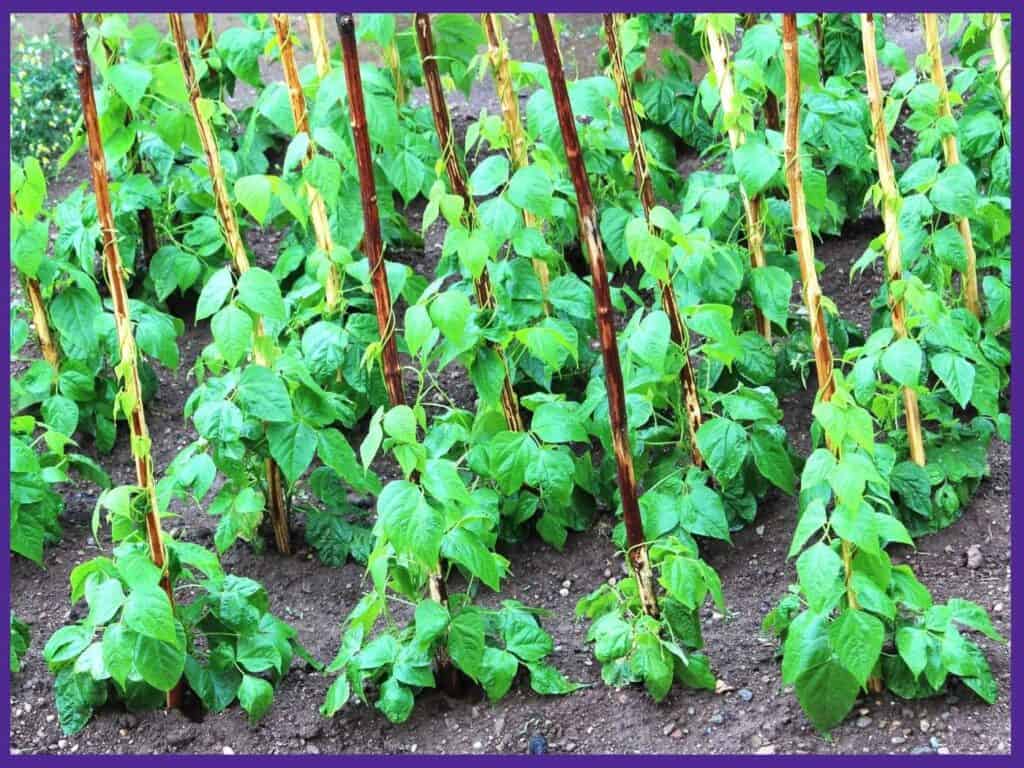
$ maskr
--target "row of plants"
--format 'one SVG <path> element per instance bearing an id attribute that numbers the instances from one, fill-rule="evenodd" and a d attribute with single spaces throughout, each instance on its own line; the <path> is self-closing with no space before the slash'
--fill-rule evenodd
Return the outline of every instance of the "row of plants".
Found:
<path id="1" fill-rule="evenodd" d="M 700 555 L 701 538 L 721 539 L 750 522 L 772 486 L 801 494 L 793 550 L 800 582 L 765 622 L 784 639 L 783 674 L 814 724 L 825 731 L 843 719 L 863 687 L 910 697 L 934 693 L 954 674 L 990 702 L 996 689 L 983 655 L 957 625 L 1000 639 L 980 607 L 958 599 L 937 607 L 906 566 L 892 566 L 884 547 L 952 523 L 984 473 L 988 441 L 996 429 L 1007 439 L 1009 260 L 1008 138 L 982 117 L 1000 94 L 997 77 L 969 66 L 954 78 L 953 97 L 965 106 L 955 120 L 937 79 L 930 88 L 868 21 L 838 15 L 826 28 L 823 84 L 809 15 L 748 19 L 735 56 L 728 50 L 739 19 L 727 13 L 675 18 L 680 51 L 663 54 L 668 80 L 638 78 L 648 40 L 643 17 L 605 19 L 610 74 L 566 84 L 551 19 L 535 16 L 546 67 L 511 60 L 498 16 L 418 15 L 404 31 L 390 15 L 338 16 L 343 67 L 333 66 L 321 18 L 309 18 L 315 64 L 298 70 L 287 16 L 255 16 L 216 35 L 197 13 L 198 46 L 188 42 L 180 15 L 170 15 L 171 37 L 106 16 L 88 38 L 80 16 L 73 23 L 88 147 L 99 168 L 92 198 L 80 189 L 55 210 L 57 259 L 49 259 L 43 169 L 30 161 L 17 169 L 15 265 L 43 296 L 34 325 L 55 330 L 59 358 L 36 362 L 16 384 L 27 436 L 43 423 L 49 450 L 81 428 L 110 450 L 115 406 L 130 425 L 139 483 L 102 494 L 115 552 L 76 568 L 71 600 L 87 599 L 90 616 L 59 631 L 46 646 L 64 728 L 77 731 L 111 694 L 133 707 L 176 700 L 182 675 L 209 710 L 239 702 L 256 720 L 297 653 L 317 669 L 255 582 L 224 574 L 214 552 L 161 535 L 160 520 L 173 503 L 195 503 L 217 517 L 216 552 L 243 541 L 260 548 L 266 521 L 281 553 L 290 550 L 289 514 L 303 512 L 307 540 L 326 564 L 364 561 L 373 587 L 346 617 L 323 714 L 334 715 L 354 696 L 401 723 L 424 687 L 457 691 L 471 680 L 496 701 L 524 668 L 537 693 L 567 693 L 578 687 L 546 660 L 554 647 L 537 610 L 511 600 L 489 608 L 511 566 L 498 544 L 534 534 L 560 550 L 570 531 L 584 531 L 604 498 L 622 519 L 612 534 L 633 574 L 579 602 L 607 684 L 641 683 L 660 701 L 674 684 L 715 687 L 698 620 L 708 596 L 724 611 L 720 579 Z M 174 369 L 182 322 L 165 311 L 172 297 L 194 297 L 196 322 L 209 318 L 213 339 L 194 364 L 197 386 L 184 408 L 198 435 L 155 481 L 142 409 L 147 397 L 147 356 Z M 866 340 L 819 292 L 811 236 L 838 232 L 868 199 L 883 211 L 887 229 L 855 268 L 863 271 L 885 250 L 888 275 Z M 813 452 L 805 462 L 789 448 L 778 398 L 800 386 L 813 360 L 818 376 Z M 446 106 L 445 83 L 467 90 L 485 69 L 493 74 L 502 110 L 472 122 L 460 147 Z M 433 281 L 384 256 L 386 247 L 419 246 L 436 221 L 445 228 Z M 881 150 L 905 102 L 920 136 L 898 183 Z M 674 164 L 676 139 L 698 146 L 723 168 L 679 177 Z M 273 260 L 250 264 L 247 234 L 258 227 L 285 233 Z M 467 372 L 477 399 L 475 411 L 451 400 L 442 382 L 454 366 Z M 69 465 L 104 483 L 99 466 L 58 449 L 46 483 L 62 482 Z M 869 62 L 877 46 L 898 76 L 883 107 Z M 236 112 L 226 103 L 238 79 L 260 89 L 254 103 Z M 264 51 L 281 62 L 285 83 L 263 83 L 259 62 Z M 421 233 L 411 232 L 398 204 L 425 199 Z M 706 52 L 710 74 L 692 85 L 684 55 Z M 59 510 L 46 487 L 42 503 L 18 519 L 56 520 Z M 381 47 L 383 68 L 357 61 L 356 39 Z M 377 519 L 369 521 L 348 501 L 349 492 L 376 497 Z M 798 278 L 808 307 L 791 314 L 789 297 Z M 863 58 L 836 55 L 859 30 Z M 93 260 L 101 238 L 106 290 L 99 289 Z M 161 245 L 147 256 L 145 210 Z M 422 83 L 429 104 L 411 107 L 407 94 Z M 386 483 L 371 466 L 397 465 L 399 478 Z M 515 92 L 534 86 L 522 121 Z M 986 313 L 969 287 L 980 269 Z M 965 145 L 963 163 L 946 149 L 953 134 Z M 366 436 L 357 448 L 346 435 L 364 423 Z M 779 100 L 786 100 L 785 136 L 779 132 Z M 401 328 L 391 298 L 406 304 Z M 300 487 L 320 504 L 299 504 Z"/>

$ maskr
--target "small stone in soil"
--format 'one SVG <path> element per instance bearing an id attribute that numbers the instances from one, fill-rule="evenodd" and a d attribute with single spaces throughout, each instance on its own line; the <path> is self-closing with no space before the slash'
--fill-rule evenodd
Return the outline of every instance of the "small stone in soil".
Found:
<path id="1" fill-rule="evenodd" d="M 863 716 L 858 718 L 855 725 L 859 728 L 865 728 L 869 726 L 872 722 L 871 717 Z"/>
<path id="2" fill-rule="evenodd" d="M 975 544 L 969 546 L 965 553 L 965 564 L 970 569 L 977 569 L 983 564 L 983 556 L 979 546 Z"/>
<path id="3" fill-rule="evenodd" d="M 753 693 L 749 690 L 744 688 L 738 691 L 739 698 L 746 702 L 751 701 L 753 697 Z"/>
<path id="4" fill-rule="evenodd" d="M 547 741 L 542 734 L 535 734 L 530 737 L 528 745 L 528 753 L 533 755 L 548 754 L 548 749 Z"/>

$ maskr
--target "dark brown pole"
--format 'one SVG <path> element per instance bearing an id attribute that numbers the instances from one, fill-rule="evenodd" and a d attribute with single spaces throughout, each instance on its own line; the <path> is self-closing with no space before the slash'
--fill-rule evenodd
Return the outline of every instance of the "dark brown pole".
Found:
<path id="1" fill-rule="evenodd" d="M 604 14 L 605 34 L 611 62 L 613 77 L 616 83 L 626 131 L 633 158 L 633 173 L 644 212 L 650 227 L 650 214 L 655 205 L 655 200 L 639 118 L 634 105 L 632 92 L 618 40 L 618 27 L 614 14 Z M 688 332 L 679 310 L 674 290 L 671 281 L 659 281 L 663 309 L 669 318 L 672 341 L 683 349 L 683 365 L 680 371 L 681 392 L 689 433 L 689 441 L 692 460 L 696 466 L 702 467 L 704 463 L 695 437 L 703 422 L 698 391 L 687 344 Z"/>
<path id="2" fill-rule="evenodd" d="M 119 253 L 109 191 L 106 161 L 102 144 L 87 45 L 87 35 L 81 13 L 71 13 L 70 20 L 75 64 L 84 122 L 86 127 L 92 179 L 103 243 L 104 271 L 113 305 L 123 371 L 118 372 L 125 389 L 133 455 L 139 488 L 147 495 L 146 529 L 151 559 L 161 571 L 161 584 L 173 609 L 174 595 L 166 565 L 166 554 L 160 522 L 160 514 L 150 450 L 150 439 L 141 397 L 142 392 L 138 371 L 138 354 L 133 334 L 123 265 Z M 167 693 L 167 707 L 172 708 L 181 706 L 182 688 L 180 682 Z"/>
<path id="3" fill-rule="evenodd" d="M 578 201 L 581 226 L 590 263 L 597 319 L 603 356 L 612 440 L 616 457 L 619 486 L 627 537 L 628 554 L 638 583 L 638 590 L 645 612 L 656 617 L 659 612 L 637 499 L 636 484 L 629 440 L 623 381 L 616 339 L 614 310 L 611 304 L 609 286 L 602 243 L 598 233 L 597 218 L 567 89 L 560 55 L 549 15 L 537 12 L 534 16 L 541 47 L 544 54 L 564 144 L 568 166 Z"/>
<path id="4" fill-rule="evenodd" d="M 456 154 L 453 132 L 436 59 L 429 15 L 418 12 L 415 16 L 415 26 L 425 85 L 428 93 L 437 134 L 449 181 L 453 192 L 463 198 L 466 220 L 470 229 L 476 225 L 475 206 L 467 184 L 465 174 Z M 509 375 L 507 363 L 501 351 L 497 350 L 505 372 L 501 396 L 503 409 L 509 430 L 522 432 L 524 428 L 517 398 Z M 474 282 L 477 301 L 481 309 L 494 309 L 494 297 L 486 268 Z"/>

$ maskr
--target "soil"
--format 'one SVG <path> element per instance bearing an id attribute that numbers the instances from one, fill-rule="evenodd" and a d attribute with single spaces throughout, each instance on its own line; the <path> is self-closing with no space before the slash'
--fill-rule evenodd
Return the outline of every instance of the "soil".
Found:
<path id="1" fill-rule="evenodd" d="M 126 713 L 115 705 L 101 711 L 78 736 L 64 737 L 56 720 L 51 679 L 40 654 L 47 637 L 69 619 L 68 577 L 72 567 L 110 547 L 94 543 L 88 526 L 97 495 L 93 487 L 72 484 L 65 489 L 64 540 L 47 551 L 44 571 L 23 559 L 11 557 L 11 608 L 31 626 L 32 642 L 22 672 L 11 678 L 11 748 L 16 753 L 525 753 L 530 736 L 541 734 L 552 753 L 1007 753 L 1010 748 L 1010 646 L 983 642 L 1002 695 L 991 707 L 957 684 L 936 699 L 908 702 L 887 694 L 864 696 L 851 716 L 826 739 L 818 735 L 803 715 L 792 692 L 781 685 L 775 642 L 760 630 L 762 619 L 796 575 L 785 557 L 795 523 L 796 500 L 776 493 L 761 503 L 755 524 L 736 534 L 732 546 L 708 541 L 703 554 L 721 576 L 729 610 L 724 617 L 707 609 L 704 623 L 707 652 L 726 690 L 721 693 L 676 689 L 659 705 L 638 686 L 616 691 L 604 685 L 573 611 L 576 601 L 625 567 L 610 538 L 611 516 L 600 517 L 592 531 L 570 537 L 563 553 L 534 540 L 505 553 L 513 564 L 502 595 L 551 611 L 544 623 L 556 642 L 551 661 L 586 688 L 566 697 L 539 697 L 520 679 L 505 700 L 491 706 L 479 694 L 456 700 L 434 691 L 421 694 L 409 722 L 395 727 L 375 710 L 352 704 L 331 721 L 317 713 L 330 681 L 297 663 L 276 692 L 273 707 L 263 721 L 251 726 L 238 706 L 195 723 L 179 712 Z M 990 455 L 991 473 L 957 524 L 921 540 L 916 551 L 901 547 L 892 556 L 911 565 L 939 602 L 956 595 L 984 605 L 1002 635 L 1010 636 L 1009 445 L 995 440 Z M 302 544 L 290 558 L 238 545 L 222 558 L 227 571 L 261 580 L 271 596 L 272 609 L 298 629 L 301 642 L 316 656 L 328 661 L 336 651 L 340 624 L 365 589 L 363 568 L 351 563 L 339 569 L 322 566 Z M 826 265 L 821 285 L 849 319 L 864 328 L 882 277 L 877 269 L 851 284 L 848 270 L 883 226 L 871 217 L 851 225 L 845 234 L 818 244 L 817 256 Z M 160 390 L 147 409 L 158 470 L 195 436 L 181 411 L 194 382 L 188 371 L 211 335 L 206 323 L 188 329 L 180 340 L 182 363 L 178 372 L 160 370 Z M 175 536 L 212 547 L 212 520 L 202 509 L 180 508 L 168 524 Z M 784 400 L 785 426 L 798 451 L 808 452 L 811 391 Z M 593 64 L 598 16 L 567 19 L 570 59 Z M 391 253 L 391 257 L 431 272 L 440 250 L 440 227 L 429 231 L 425 252 Z M 469 103 L 452 101 L 459 128 L 485 104 L 493 113 L 499 108 L 487 83 L 481 83 Z M 102 461 L 117 483 L 132 482 L 132 463 L 125 439 Z M 443 381 L 454 399 L 470 405 L 473 389 L 463 373 L 450 368 Z M 912 57 L 916 18 L 898 17 L 888 27 Z M 87 166 L 79 157 L 52 191 L 58 197 L 87 178 Z M 521 22 L 508 33 L 517 56 L 526 57 L 529 31 Z M 25 26 L 62 22 L 59 18 L 19 16 Z M 253 249 L 273 252 L 273 233 L 264 233 Z M 982 558 L 967 567 L 967 548 L 978 547 Z M 301 518 L 295 520 L 294 543 L 302 543 Z M 421 209 L 408 211 L 415 230 Z M 570 582 L 567 596 L 559 593 L 564 581 Z"/>

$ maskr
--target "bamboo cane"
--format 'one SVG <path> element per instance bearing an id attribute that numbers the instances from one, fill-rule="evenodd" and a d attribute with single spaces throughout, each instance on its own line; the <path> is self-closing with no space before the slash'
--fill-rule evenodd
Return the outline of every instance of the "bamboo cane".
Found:
<path id="1" fill-rule="evenodd" d="M 322 79 L 330 72 L 330 57 L 323 18 L 320 13 L 310 13 L 306 15 L 311 41 L 311 47 L 318 76 Z"/>
<path id="2" fill-rule="evenodd" d="M 60 358 L 56 345 L 53 340 L 40 284 L 37 278 L 22 274 L 23 286 L 29 301 L 33 322 L 41 352 L 45 360 L 49 363 L 56 373 L 59 369 Z M 18 214 L 13 190 L 10 195 L 10 212 L 13 216 Z"/>
<path id="3" fill-rule="evenodd" d="M 152 259 L 159 247 L 159 242 L 156 234 L 154 218 L 152 212 L 147 206 L 137 211 L 136 216 L 139 224 L 142 241 L 142 261 L 135 266 L 133 271 L 137 274 L 141 274 L 147 271 Z M 139 175 L 143 175 L 143 167 L 141 158 L 139 154 L 139 139 L 137 134 L 126 156 L 126 163 L 131 172 Z M 117 63 L 119 58 L 119 51 L 117 46 L 110 43 L 106 38 L 101 38 L 108 64 L 113 65 Z M 124 125 L 129 126 L 133 120 L 131 108 L 126 108 L 124 118 Z M 95 13 L 93 18 L 99 28 L 103 23 L 103 13 Z"/>
<path id="4" fill-rule="evenodd" d="M 325 295 L 328 310 L 332 312 L 338 308 L 340 299 L 340 276 L 333 260 L 334 248 L 325 201 L 317 189 L 307 182 L 306 187 L 311 219 L 318 248 L 326 255 L 329 264 L 325 288 Z M 276 13 L 272 16 L 279 43 L 281 60 L 289 95 L 296 132 L 310 133 L 305 99 L 295 61 L 287 14 Z M 306 155 L 302 162 L 304 168 L 315 156 L 316 148 L 310 136 Z"/>
<path id="5" fill-rule="evenodd" d="M 391 406 L 405 404 L 405 398 L 395 338 L 395 322 L 382 251 L 382 244 L 373 159 L 369 136 L 355 33 L 355 23 L 352 14 L 336 14 L 336 23 L 341 41 L 346 84 L 350 107 L 350 121 L 359 177 L 364 223 L 364 246 L 369 262 L 379 331 L 382 343 L 382 365 Z M 443 687 L 450 692 L 457 692 L 462 686 L 460 677 L 445 649 L 440 649 L 436 660 Z M 432 599 L 443 605 L 448 604 L 447 589 L 439 567 L 428 577 L 428 590 Z"/>
<path id="6" fill-rule="evenodd" d="M 734 86 L 729 67 L 729 50 L 722 35 L 715 29 L 709 25 L 707 32 L 711 62 L 718 86 L 722 105 L 723 117 L 726 121 L 734 109 Z M 751 266 L 755 269 L 766 265 L 764 250 L 764 226 L 761 217 L 761 200 L 759 196 L 750 199 L 740 184 L 740 194 L 745 216 L 746 230 Z M 759 309 L 755 308 L 755 323 L 758 331 L 767 340 L 771 340 L 771 323 Z M 745 142 L 745 134 L 734 124 L 726 129 L 733 153 Z"/>
<path id="7" fill-rule="evenodd" d="M 218 215 L 235 271 L 239 277 L 249 270 L 250 265 L 228 192 L 223 168 L 215 135 L 200 106 L 201 95 L 188 47 L 181 14 L 171 13 L 168 17 L 171 31 L 174 38 L 198 134 L 206 156 Z M 283 554 L 291 554 L 288 515 L 278 467 L 272 458 L 265 460 L 270 518 L 278 550 Z M 269 369 L 272 363 L 265 357 L 263 340 L 264 335 L 262 319 L 257 316 L 254 328 L 254 362 Z"/>
<path id="8" fill-rule="evenodd" d="M 126 413 L 130 428 L 132 453 L 139 487 L 147 495 L 146 530 L 151 559 L 161 573 L 161 584 L 172 607 L 174 603 L 173 589 L 166 566 L 167 555 L 164 543 L 150 447 L 151 443 L 143 406 L 138 368 L 138 355 L 132 328 L 128 296 L 124 278 L 124 269 L 119 253 L 108 184 L 107 169 L 100 130 L 87 45 L 87 34 L 81 13 L 69 13 L 74 56 L 74 62 L 87 134 L 91 173 L 103 243 L 104 271 L 113 304 L 119 345 L 120 361 L 117 372 L 125 388 L 118 399 Z M 170 709 L 181 705 L 182 687 L 180 682 L 167 693 L 166 702 Z"/>
<path id="9" fill-rule="evenodd" d="M 799 126 L 800 104 L 799 59 L 795 14 L 784 14 L 783 21 L 786 86 L 785 159 L 787 184 L 790 198 L 793 234 L 798 254 L 805 305 L 807 309 L 817 374 L 818 386 L 822 401 L 830 400 L 834 391 L 832 352 L 826 330 L 821 302 L 822 296 L 815 267 L 814 249 L 807 217 L 799 154 Z"/>
<path id="10" fill-rule="evenodd" d="M 518 99 L 513 87 L 509 63 L 508 45 L 502 33 L 500 17 L 495 13 L 483 13 L 481 17 L 488 43 L 488 55 L 506 129 L 509 136 L 509 153 L 514 169 L 520 169 L 528 165 L 528 157 L 525 133 L 521 121 Z M 533 259 L 532 263 L 546 297 L 550 280 L 548 265 L 541 259 Z M 523 210 L 524 222 L 528 228 L 537 228 L 535 217 L 529 211 Z M 545 302 L 546 312 L 549 305 Z"/>
<path id="11" fill-rule="evenodd" d="M 1009 54 L 1001 13 L 990 13 L 988 17 L 990 29 L 990 43 L 992 50 L 994 64 L 996 68 L 1000 87 L 1005 107 L 1007 119 L 1011 118 L 1011 76 Z"/>
<path id="12" fill-rule="evenodd" d="M 535 13 L 534 19 L 548 72 L 570 172 L 578 201 L 581 223 L 589 258 L 597 319 L 603 356 L 612 440 L 617 464 L 617 473 L 627 539 L 628 555 L 637 581 L 638 591 L 645 613 L 656 618 L 659 614 L 652 570 L 647 551 L 637 499 L 636 482 L 629 439 L 624 389 L 615 331 L 615 316 L 611 302 L 603 247 L 598 232 L 596 213 L 567 89 L 562 64 L 550 18 L 545 13 Z"/>
<path id="13" fill-rule="evenodd" d="M 436 131 L 447 174 L 453 192 L 464 199 L 464 215 L 470 229 L 476 226 L 476 211 L 474 201 L 469 191 L 464 172 L 457 156 L 451 122 L 436 60 L 429 15 L 424 13 L 416 13 L 415 20 L 417 43 L 424 75 L 424 80 L 431 106 Z M 523 431 L 523 424 L 516 395 L 510 378 L 506 360 L 500 349 L 494 348 L 501 360 L 504 371 L 504 377 L 501 396 L 503 409 L 509 430 Z M 486 268 L 474 281 L 474 285 L 477 302 L 481 309 L 493 309 L 496 304 Z"/>
<path id="14" fill-rule="evenodd" d="M 861 31 L 868 95 L 873 125 L 874 143 L 882 196 L 882 211 L 886 237 L 885 243 L 887 274 L 889 283 L 902 279 L 901 247 L 899 237 L 898 211 L 901 203 L 890 153 L 883 109 L 883 97 L 878 65 L 873 14 L 862 14 Z M 923 467 L 926 461 L 917 394 L 913 387 L 903 386 L 903 393 L 907 431 L 911 460 Z M 889 296 L 893 330 L 898 338 L 906 338 L 907 334 L 903 299 L 896 299 L 890 289 Z"/>
<path id="15" fill-rule="evenodd" d="M 618 25 L 613 14 L 604 14 L 604 26 L 613 77 L 616 83 L 622 113 L 633 160 L 633 173 L 644 213 L 650 227 L 650 214 L 656 202 L 649 172 L 646 149 L 643 143 L 640 123 L 633 100 L 631 85 L 628 78 L 618 38 Z M 679 374 L 689 433 L 691 457 L 696 466 L 702 467 L 704 462 L 697 443 L 696 435 L 702 423 L 702 414 L 696 382 L 687 344 L 689 334 L 679 310 L 672 282 L 659 280 L 662 306 L 669 319 L 672 341 L 682 348 L 684 362 Z"/>
<path id="16" fill-rule="evenodd" d="M 926 50 L 931 62 L 931 78 L 939 93 L 939 116 L 953 120 L 939 40 L 937 14 L 924 13 L 924 29 Z M 957 219 L 957 226 L 964 244 L 966 253 L 966 266 L 963 276 L 966 307 L 976 316 L 980 318 L 981 314 L 976 267 L 976 256 L 969 219 L 965 216 Z M 943 152 L 947 167 L 956 165 L 960 163 L 958 143 L 954 132 L 942 137 Z"/>
<path id="17" fill-rule="evenodd" d="M 205 57 L 213 45 L 213 29 L 211 21 L 211 17 L 209 13 L 194 13 L 193 15 L 197 39 L 200 41 L 200 54 Z"/>

